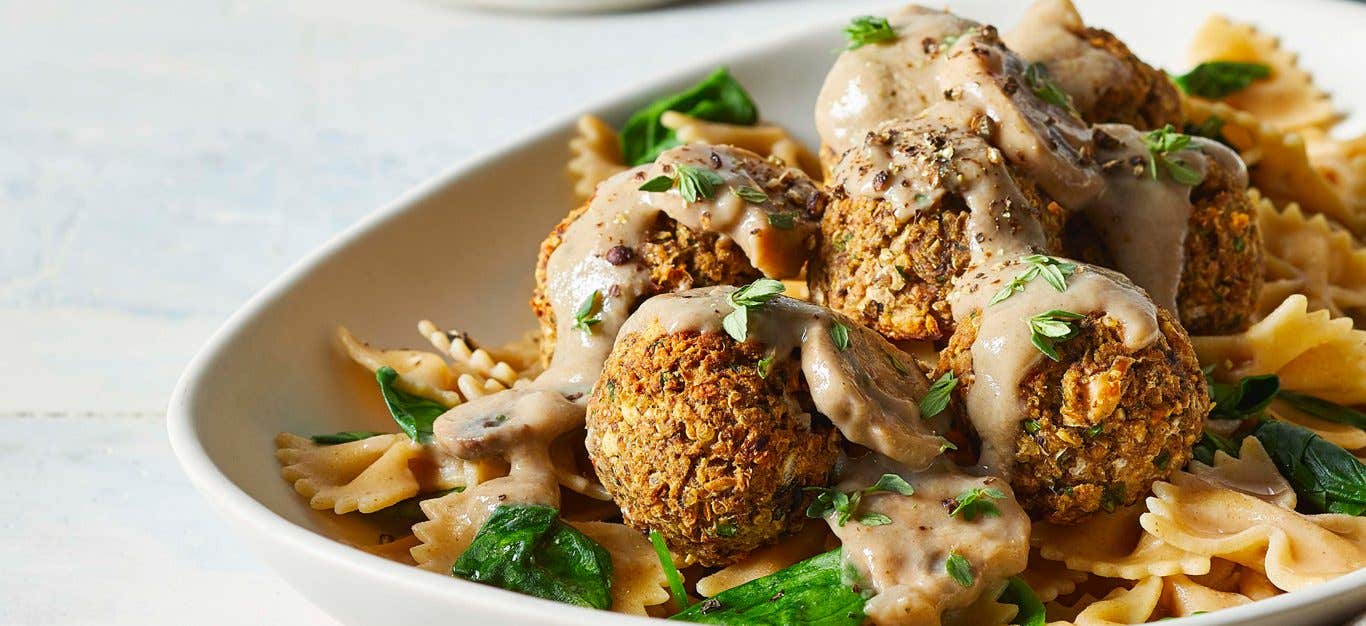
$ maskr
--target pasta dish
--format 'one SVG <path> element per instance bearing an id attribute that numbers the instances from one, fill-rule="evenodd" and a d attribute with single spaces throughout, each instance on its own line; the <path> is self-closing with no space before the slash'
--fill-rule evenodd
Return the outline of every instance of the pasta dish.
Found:
<path id="1" fill-rule="evenodd" d="M 1010 31 L 917 5 L 851 19 L 816 102 L 817 147 L 760 118 L 759 106 L 725 67 L 638 110 L 618 127 L 592 115 L 580 119 L 567 166 L 581 203 L 550 228 L 536 258 L 530 306 L 541 326 L 511 345 L 482 347 L 468 333 L 419 322 L 430 351 L 374 348 L 340 327 L 341 352 L 371 372 L 393 432 L 281 433 L 275 441 L 284 476 L 314 509 L 363 523 L 379 540 L 343 538 L 360 549 L 433 572 L 578 606 L 684 621 L 726 624 L 1133 624 L 1215 611 L 1302 589 L 1366 567 L 1366 338 L 1366 250 L 1366 140 L 1333 137 L 1339 111 L 1276 39 L 1248 25 L 1213 16 L 1199 29 L 1186 73 L 1171 74 L 1147 64 L 1110 32 L 1087 24 L 1068 0 L 1039 0 Z"/>

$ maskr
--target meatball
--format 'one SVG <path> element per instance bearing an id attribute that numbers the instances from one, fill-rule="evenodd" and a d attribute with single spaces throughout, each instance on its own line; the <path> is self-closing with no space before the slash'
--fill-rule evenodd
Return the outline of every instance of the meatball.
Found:
<path id="1" fill-rule="evenodd" d="M 752 266 L 743 251 L 734 241 L 717 233 L 697 231 L 660 212 L 639 247 L 608 251 L 622 257 L 624 262 L 640 262 L 648 268 L 655 293 L 667 293 L 705 286 L 747 283 L 761 276 L 761 272 Z M 562 236 L 571 224 L 588 210 L 587 203 L 566 215 L 541 244 L 535 274 L 536 285 L 530 306 L 540 322 L 543 338 L 540 344 L 543 362 L 548 363 L 557 340 L 556 317 L 546 292 L 548 263 L 551 255 L 560 245 Z"/>
<path id="2" fill-rule="evenodd" d="M 721 567 L 803 525 L 803 487 L 828 484 L 840 450 L 841 437 L 828 420 L 814 413 L 798 359 L 775 359 L 766 377 L 758 372 L 767 350 L 759 341 L 737 342 L 723 333 L 688 331 L 669 333 L 656 320 L 642 331 L 620 337 L 589 400 L 587 449 L 598 476 L 619 506 L 626 523 L 642 531 L 660 530 L 671 549 L 690 563 Z"/>
<path id="3" fill-rule="evenodd" d="M 1201 371 L 1188 337 L 1169 311 L 1158 307 L 1157 318 L 1162 337 L 1136 352 L 1125 347 L 1122 327 L 1113 317 L 1095 313 L 1078 322 L 1079 334 L 1057 345 L 1058 361 L 1041 357 L 1022 379 L 1019 390 L 1025 413 L 1016 433 L 1011 482 L 1016 497 L 1034 518 L 1062 524 L 1079 523 L 1094 513 L 1134 503 L 1147 494 L 1151 484 L 1188 462 L 1191 448 L 1200 435 L 1209 403 Z M 954 395 L 962 402 L 974 383 L 973 345 L 982 320 L 979 313 L 963 319 L 941 355 L 935 376 L 951 371 L 960 379 Z"/>
<path id="4" fill-rule="evenodd" d="M 1022 238 L 1032 238 L 1025 222 L 1038 223 L 1044 232 L 1036 243 L 1041 253 L 1060 250 L 1065 211 L 1033 183 L 1003 163 L 1000 152 L 979 135 L 925 121 L 892 123 L 868 134 L 863 144 L 845 153 L 830 179 L 831 199 L 821 223 L 822 244 L 809 266 L 807 278 L 813 301 L 831 307 L 895 340 L 940 340 L 952 334 L 954 322 L 945 297 L 970 263 L 968 191 L 979 184 L 993 185 L 999 195 L 1017 200 L 1005 213 Z"/>
<path id="5" fill-rule="evenodd" d="M 1086 26 L 1070 0 L 1040 0 L 1032 6 L 1018 25 L 1004 37 L 1008 45 L 1026 60 L 1043 64 L 1051 80 L 1068 95 L 1080 116 L 1089 123 L 1121 123 L 1144 129 L 1162 128 L 1167 123 L 1181 128 L 1183 117 L 1179 92 L 1164 72 L 1151 66 L 1135 56 L 1123 42 L 1106 30 Z"/>
<path id="6" fill-rule="evenodd" d="M 1202 335 L 1226 334 L 1241 331 L 1249 325 L 1263 285 L 1263 247 L 1256 208 L 1248 198 L 1240 176 L 1211 160 L 1211 166 L 1204 180 L 1191 192 L 1192 210 L 1184 246 L 1184 265 L 1177 296 L 1180 321 L 1191 334 Z"/>

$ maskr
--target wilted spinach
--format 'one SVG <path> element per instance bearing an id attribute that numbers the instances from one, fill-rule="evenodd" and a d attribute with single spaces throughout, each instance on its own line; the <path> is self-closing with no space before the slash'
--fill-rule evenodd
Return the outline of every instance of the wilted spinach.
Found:
<path id="1" fill-rule="evenodd" d="M 1366 413 L 1312 396 L 1304 394 L 1281 390 L 1276 398 L 1313 417 L 1324 420 L 1353 426 L 1357 428 L 1366 429 Z"/>
<path id="2" fill-rule="evenodd" d="M 781 625 L 798 624 L 824 626 L 857 626 L 863 622 L 866 597 L 844 582 L 842 551 L 836 549 L 793 565 L 778 572 L 725 591 L 674 616 L 673 620 L 701 623 L 736 625 Z"/>
<path id="3" fill-rule="evenodd" d="M 469 547 L 454 564 L 451 575 L 469 580 L 564 603 L 607 610 L 611 605 L 612 562 L 609 554 L 602 546 L 559 519 L 557 509 L 535 505 L 500 505 L 482 526 Z"/>
<path id="4" fill-rule="evenodd" d="M 1301 505 L 1322 512 L 1361 515 L 1366 511 L 1366 467 L 1349 452 L 1325 440 L 1311 430 L 1281 421 L 1267 420 L 1252 433 L 1262 444 L 1282 475 L 1286 477 L 1301 499 Z"/>
<path id="5" fill-rule="evenodd" d="M 621 130 L 620 139 L 622 153 L 627 164 L 636 165 L 652 162 L 659 154 L 681 143 L 672 131 L 661 123 L 660 118 L 666 111 L 675 111 L 701 120 L 740 125 L 754 125 L 758 118 L 757 108 L 743 87 L 729 74 L 728 69 L 722 67 L 695 85 L 681 92 L 660 98 L 632 114 Z"/>
<path id="6" fill-rule="evenodd" d="M 1043 604 L 1029 585 L 1021 577 L 1016 576 L 1009 579 L 1007 586 L 1002 591 L 998 598 L 999 602 L 1016 605 L 1018 609 L 1017 614 L 1011 623 L 1020 626 L 1042 626 L 1046 625 L 1045 609 Z"/>
<path id="7" fill-rule="evenodd" d="M 434 420 L 447 410 L 445 406 L 432 400 L 411 394 L 397 388 L 395 384 L 398 374 L 393 368 L 385 366 L 376 370 L 376 378 L 387 407 L 398 426 L 414 441 L 425 442 L 431 438 Z"/>
<path id="8" fill-rule="evenodd" d="M 1275 374 L 1243 377 L 1237 384 L 1230 384 L 1207 381 L 1208 392 L 1214 404 L 1209 416 L 1212 419 L 1243 419 L 1256 416 L 1263 412 L 1275 397 L 1279 389 L 1279 379 Z"/>

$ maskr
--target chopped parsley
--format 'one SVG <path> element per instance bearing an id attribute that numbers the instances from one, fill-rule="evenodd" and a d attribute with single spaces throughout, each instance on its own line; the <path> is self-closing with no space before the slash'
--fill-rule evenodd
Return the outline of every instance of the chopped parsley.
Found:
<path id="1" fill-rule="evenodd" d="M 963 556 L 955 551 L 950 553 L 945 564 L 946 571 L 953 580 L 965 588 L 974 586 L 974 576 L 972 570 L 971 563 Z"/>
<path id="2" fill-rule="evenodd" d="M 1191 136 L 1176 132 L 1172 125 L 1168 124 L 1163 128 L 1148 132 L 1144 137 L 1149 154 L 1148 165 L 1151 178 L 1158 179 L 1158 165 L 1178 184 L 1190 186 L 1198 185 L 1203 179 L 1203 174 L 1189 167 L 1174 156 L 1176 153 L 1190 148 Z"/>
<path id="3" fill-rule="evenodd" d="M 1075 111 L 1066 93 L 1061 90 L 1051 79 L 1045 66 L 1041 63 L 1036 62 L 1031 64 L 1026 68 L 1025 75 L 1026 82 L 1033 93 L 1042 100 L 1071 112 Z"/>
<path id="4" fill-rule="evenodd" d="M 729 335 L 737 341 L 742 342 L 746 340 L 748 332 L 748 314 L 751 309 L 757 309 L 784 291 L 783 282 L 768 278 L 761 278 L 730 293 L 727 299 L 733 310 L 723 318 L 723 327 Z"/>
<path id="5" fill-rule="evenodd" d="M 832 340 L 837 349 L 842 352 L 848 349 L 850 345 L 849 328 L 837 319 L 833 324 L 829 331 Z"/>
<path id="6" fill-rule="evenodd" d="M 588 333 L 592 333 L 592 326 L 601 322 L 601 312 L 600 308 L 601 300 L 601 291 L 595 290 L 584 299 L 575 313 L 574 321 L 572 327 L 583 332 Z"/>
<path id="7" fill-rule="evenodd" d="M 718 536 L 727 538 L 735 536 L 738 532 L 737 526 L 729 522 L 720 522 L 715 527 L 715 532 Z"/>
<path id="8" fill-rule="evenodd" d="M 1005 494 L 1001 490 L 993 487 L 985 488 L 972 488 L 956 496 L 953 501 L 955 505 L 949 512 L 950 517 L 958 516 L 967 521 L 973 521 L 980 517 L 1001 516 L 1000 509 L 990 500 L 995 499 L 1005 499 Z"/>
<path id="9" fill-rule="evenodd" d="M 1100 502 L 1101 508 L 1110 514 L 1124 502 L 1126 491 L 1124 483 L 1117 483 L 1115 484 L 1106 486 L 1103 490 Z"/>
<path id="10" fill-rule="evenodd" d="M 737 197 L 747 202 L 755 204 L 762 204 L 768 202 L 769 198 L 768 194 L 754 186 L 746 185 L 742 185 L 737 187 L 731 187 L 731 193 Z"/>
<path id="11" fill-rule="evenodd" d="M 1023 291 L 1026 285 L 1037 277 L 1043 277 L 1045 281 L 1059 292 L 1063 292 L 1067 289 L 1066 279 L 1074 273 L 1077 268 L 1076 264 L 1045 255 L 1035 254 L 1021 258 L 1029 266 L 994 295 L 988 305 L 993 305 L 1003 301 L 1015 294 Z"/>
<path id="12" fill-rule="evenodd" d="M 1210 99 L 1219 99 L 1245 89 L 1255 81 L 1269 78 L 1272 70 L 1268 65 L 1257 63 L 1222 61 L 1203 62 L 1185 74 L 1173 77 L 1173 81 L 1187 94 Z"/>
<path id="13" fill-rule="evenodd" d="M 951 392 L 955 389 L 958 383 L 958 379 L 953 371 L 947 371 L 939 377 L 930 387 L 926 394 L 919 402 L 921 418 L 926 419 L 933 417 L 944 411 L 949 402 Z"/>
<path id="14" fill-rule="evenodd" d="M 1060 360 L 1056 350 L 1056 344 L 1066 341 L 1076 336 L 1080 330 L 1076 323 L 1086 316 L 1063 310 L 1055 309 L 1032 316 L 1026 320 L 1031 333 L 1031 342 L 1037 350 L 1054 361 Z"/>
<path id="15" fill-rule="evenodd" d="M 865 513 L 859 514 L 857 510 L 864 495 L 878 493 L 893 493 L 905 496 L 914 495 L 914 487 L 898 475 L 888 473 L 883 475 L 872 485 L 863 489 L 846 492 L 824 487 L 808 487 L 803 490 L 816 494 L 804 514 L 809 518 L 820 519 L 835 513 L 837 524 L 842 527 L 852 518 L 862 524 L 870 526 L 886 525 L 892 521 L 887 516 L 879 513 Z"/>
<path id="16" fill-rule="evenodd" d="M 853 19 L 844 29 L 848 44 L 845 50 L 854 50 L 869 44 L 881 43 L 893 40 L 897 38 L 896 32 L 886 18 L 873 16 L 862 16 Z"/>

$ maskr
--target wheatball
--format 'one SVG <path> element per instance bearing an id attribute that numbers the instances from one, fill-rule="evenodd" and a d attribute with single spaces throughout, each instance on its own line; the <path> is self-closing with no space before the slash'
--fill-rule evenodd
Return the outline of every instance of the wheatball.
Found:
<path id="1" fill-rule="evenodd" d="M 1210 407 L 1203 376 L 1188 337 L 1169 311 L 1156 308 L 1161 337 L 1137 351 L 1126 348 L 1121 325 L 1113 317 L 1095 313 L 1078 322 L 1078 335 L 1056 345 L 1059 361 L 1040 357 L 1018 386 L 1025 413 L 1016 433 L 1014 463 L 1009 472 L 1015 495 L 1033 518 L 1063 524 L 1077 523 L 1098 512 L 1138 502 L 1148 493 L 1151 483 L 1186 465 Z M 960 380 L 954 394 L 962 402 L 975 382 L 972 348 L 982 319 L 975 313 L 962 321 L 942 353 L 935 377 L 952 370 Z"/>
<path id="2" fill-rule="evenodd" d="M 737 342 L 725 333 L 692 331 L 668 332 L 656 320 L 639 332 L 620 337 L 589 400 L 587 447 L 598 477 L 620 507 L 625 522 L 640 531 L 659 530 L 670 548 L 690 563 L 721 567 L 803 525 L 804 487 L 828 485 L 840 451 L 841 436 L 831 423 L 814 411 L 798 359 L 773 359 L 764 345 L 755 341 Z"/>

